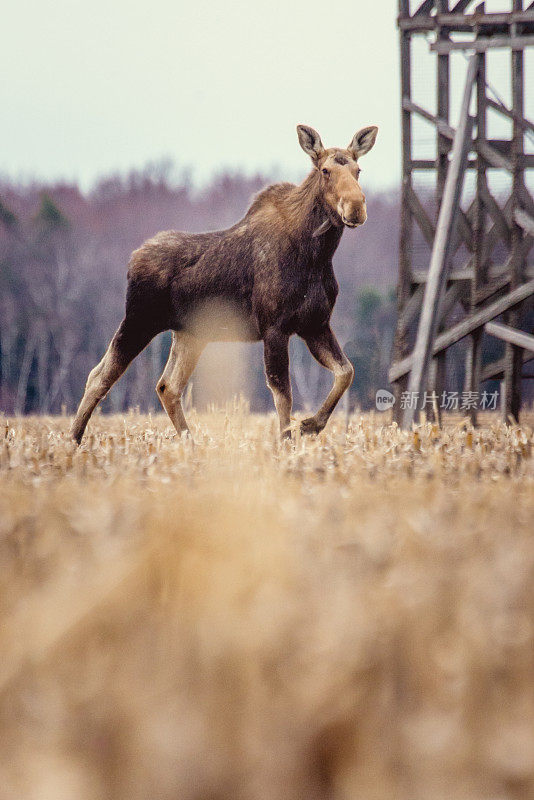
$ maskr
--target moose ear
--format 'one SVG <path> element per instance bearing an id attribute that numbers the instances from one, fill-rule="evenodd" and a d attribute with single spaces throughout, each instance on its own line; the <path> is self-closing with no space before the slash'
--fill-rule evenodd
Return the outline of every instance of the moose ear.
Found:
<path id="1" fill-rule="evenodd" d="M 314 163 L 317 163 L 318 159 L 324 151 L 324 147 L 318 133 L 311 127 L 303 125 L 297 125 L 297 131 L 300 145 L 304 151 L 309 155 Z"/>
<path id="2" fill-rule="evenodd" d="M 356 133 L 353 138 L 347 149 L 353 154 L 355 158 L 358 158 L 371 150 L 375 143 L 378 132 L 378 126 L 369 126 L 363 128 Z"/>

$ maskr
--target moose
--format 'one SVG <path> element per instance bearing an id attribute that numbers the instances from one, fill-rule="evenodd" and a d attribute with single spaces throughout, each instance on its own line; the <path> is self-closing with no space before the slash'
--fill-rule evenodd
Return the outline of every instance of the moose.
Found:
<path id="1" fill-rule="evenodd" d="M 93 410 L 131 363 L 158 333 L 172 330 L 172 343 L 168 361 L 155 389 L 178 434 L 189 431 L 182 407 L 182 395 L 205 345 L 211 341 L 263 341 L 266 379 L 279 417 L 281 436 L 291 436 L 292 393 L 289 372 L 289 339 L 294 333 L 302 338 L 316 360 L 333 373 L 333 387 L 318 412 L 300 423 L 302 433 L 317 434 L 324 428 L 338 401 L 353 381 L 354 371 L 330 327 L 330 318 L 339 290 L 331 263 L 345 227 L 356 228 L 367 220 L 366 201 L 360 185 L 359 158 L 373 147 L 379 130 L 375 125 L 359 129 L 346 149 L 324 147 L 318 133 L 312 127 L 297 125 L 299 144 L 312 160 L 313 169 L 300 186 L 287 182 L 270 185 L 254 198 L 244 218 L 228 229 L 204 233 L 160 232 L 133 252 L 129 262 L 125 316 L 99 364 L 91 371 L 71 429 L 71 436 L 79 445 Z"/>

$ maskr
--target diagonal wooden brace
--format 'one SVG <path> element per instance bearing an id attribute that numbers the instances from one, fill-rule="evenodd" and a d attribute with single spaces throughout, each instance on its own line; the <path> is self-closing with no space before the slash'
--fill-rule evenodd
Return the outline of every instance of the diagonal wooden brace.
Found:
<path id="1" fill-rule="evenodd" d="M 426 385 L 428 373 L 438 321 L 438 310 L 445 283 L 450 259 L 451 247 L 468 153 L 471 146 L 473 119 L 469 114 L 471 99 L 477 68 L 476 56 L 472 56 L 469 61 L 459 121 L 453 142 L 452 153 L 444 189 L 443 198 L 439 213 L 421 314 L 413 355 L 408 387 L 408 393 L 412 396 L 421 397 Z M 410 428 L 418 413 L 418 409 L 409 402 L 403 412 L 402 427 Z"/>

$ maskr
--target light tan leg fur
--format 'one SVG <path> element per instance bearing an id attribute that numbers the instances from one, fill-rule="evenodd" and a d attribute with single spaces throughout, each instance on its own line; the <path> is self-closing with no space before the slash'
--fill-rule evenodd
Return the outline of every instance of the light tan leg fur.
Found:
<path id="1" fill-rule="evenodd" d="M 190 432 L 182 408 L 182 394 L 193 372 L 204 347 L 204 343 L 197 338 L 184 331 L 174 331 L 172 337 L 172 343 L 167 364 L 157 384 L 156 391 L 163 406 L 178 433 Z"/>
<path id="2" fill-rule="evenodd" d="M 332 388 L 323 404 L 314 416 L 302 421 L 301 427 L 302 433 L 318 433 L 324 428 L 329 418 L 344 392 L 350 387 L 354 376 L 354 369 L 351 363 L 344 353 L 331 329 L 327 328 L 319 335 L 305 340 L 315 359 L 323 366 L 333 372 L 334 380 Z"/>

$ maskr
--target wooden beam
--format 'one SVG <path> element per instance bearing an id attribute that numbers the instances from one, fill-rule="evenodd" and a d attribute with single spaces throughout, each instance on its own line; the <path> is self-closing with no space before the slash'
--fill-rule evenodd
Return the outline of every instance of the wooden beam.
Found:
<path id="1" fill-rule="evenodd" d="M 530 192 L 523 182 L 519 187 L 519 196 L 521 201 L 521 205 L 527 210 L 530 215 L 534 217 L 534 200 L 531 195 Z"/>
<path id="2" fill-rule="evenodd" d="M 397 290 L 397 308 L 399 320 L 411 295 L 411 283 L 410 279 L 413 254 L 413 221 L 406 195 L 412 187 L 412 114 L 402 106 L 401 115 L 402 145 L 402 185 L 399 242 L 399 274 Z M 411 33 L 400 29 L 400 87 L 402 100 L 410 100 L 412 87 L 411 66 Z M 408 350 L 408 343 L 406 337 L 406 329 L 397 324 L 393 348 L 393 360 L 404 358 Z M 395 421 L 400 422 L 400 396 L 405 387 L 405 380 L 401 379 L 395 387 L 396 402 L 394 408 Z M 410 16 L 410 0 L 398 0 L 399 20 Z"/>
<path id="3" fill-rule="evenodd" d="M 534 22 L 534 12 L 527 10 L 520 12 L 499 12 L 477 13 L 475 9 L 475 14 L 464 14 L 460 15 L 452 11 L 448 13 L 438 13 L 435 18 L 438 25 L 448 26 L 449 28 L 456 29 L 458 24 L 465 28 L 471 28 L 481 30 L 488 27 L 497 27 L 503 30 L 515 23 L 519 23 L 526 24 Z"/>
<path id="4" fill-rule="evenodd" d="M 434 170 L 436 166 L 436 161 L 433 159 L 412 159 L 410 165 L 412 170 Z"/>
<path id="5" fill-rule="evenodd" d="M 412 32 L 425 32 L 434 30 L 437 25 L 436 18 L 433 16 L 427 16 L 413 17 L 410 16 L 406 17 L 398 17 L 398 26 L 401 31 Z"/>
<path id="6" fill-rule="evenodd" d="M 444 295 L 442 295 L 438 309 L 438 324 L 443 323 L 451 312 L 463 293 L 463 285 L 459 282 L 455 282 L 449 287 Z"/>
<path id="7" fill-rule="evenodd" d="M 484 303 L 497 293 L 502 291 L 510 286 L 511 268 L 511 256 L 509 256 L 506 263 L 501 265 L 490 265 L 485 271 L 485 281 L 477 289 L 475 298 L 477 306 Z M 534 279 L 534 271 L 527 276 Z"/>
<path id="8" fill-rule="evenodd" d="M 510 139 L 489 139 L 485 136 L 481 135 L 479 131 L 478 138 L 483 140 L 501 155 L 511 157 L 513 149 L 513 141 Z M 478 55 L 482 57 L 486 55 L 483 53 Z"/>
<path id="9" fill-rule="evenodd" d="M 444 120 L 439 118 L 414 102 L 410 99 L 404 98 L 402 102 L 402 106 L 404 110 L 414 113 L 433 124 L 437 127 L 439 133 L 452 141 L 456 131 Z"/>
<path id="10" fill-rule="evenodd" d="M 437 55 L 436 74 L 436 112 L 439 120 L 443 120 L 444 125 L 449 129 L 450 109 L 450 55 Z M 449 164 L 448 160 L 451 147 L 451 139 L 442 133 L 438 127 L 436 139 L 436 196 L 438 215 L 442 204 Z M 438 307 L 437 314 L 438 321 L 436 330 L 440 330 L 457 301 L 464 291 L 465 284 L 458 282 L 453 282 L 441 296 Z M 447 371 L 447 353 L 443 350 L 432 362 L 432 370 L 433 378 L 429 387 L 439 398 L 445 390 Z M 458 211 L 458 228 L 465 241 L 472 242 L 472 234 L 469 221 L 459 206 Z M 449 0 L 436 0 L 436 9 L 438 14 L 449 12 Z M 441 425 L 442 421 L 442 408 L 436 404 L 432 410 L 433 421 Z M 437 36 L 442 40 L 449 40 L 449 29 L 440 25 Z"/>
<path id="11" fill-rule="evenodd" d="M 436 159 L 412 159 L 411 164 L 411 170 L 422 170 L 427 171 L 436 169 Z M 534 169 L 534 154 L 526 153 L 521 158 L 522 168 L 531 170 Z M 466 169 L 471 170 L 477 168 L 476 159 L 469 158 L 466 164 Z M 487 164 L 489 169 L 497 169 L 500 167 L 495 167 L 491 164 Z"/>
<path id="12" fill-rule="evenodd" d="M 501 323 L 489 322 L 484 327 L 485 332 L 503 341 L 510 343 L 534 353 L 534 336 Z"/>
<path id="13" fill-rule="evenodd" d="M 424 0 L 413 16 L 414 17 L 419 17 L 424 15 L 428 15 L 434 8 L 434 0 Z"/>
<path id="14" fill-rule="evenodd" d="M 525 259 L 523 248 L 524 231 L 516 220 L 517 213 L 522 211 L 520 193 L 520 188 L 523 184 L 522 162 L 524 139 L 524 131 L 514 118 L 513 123 L 512 152 L 512 162 L 513 166 L 511 199 L 512 203 L 510 286 L 512 290 L 521 284 Z M 507 341 L 505 349 L 506 365 L 504 379 L 504 400 L 502 408 L 504 421 L 508 421 L 511 415 L 517 422 L 520 413 L 521 397 L 522 347 Z M 511 52 L 511 81 L 512 109 L 516 116 L 524 116 L 524 54 L 522 49 Z M 511 310 L 505 315 L 505 322 L 518 330 L 521 326 L 521 311 L 519 307 Z M 512 0 L 512 7 L 515 12 L 521 12 L 523 8 L 523 0 Z M 514 37 L 522 32 L 518 24 L 511 26 L 511 36 Z"/>
<path id="15" fill-rule="evenodd" d="M 534 218 L 534 200 L 525 184 L 524 180 L 518 180 L 517 192 L 520 204 L 526 211 L 531 218 Z M 534 243 L 534 235 L 529 233 L 523 237 L 521 250 L 522 252 L 522 258 L 526 261 L 529 251 Z M 520 219 L 522 219 L 523 223 L 527 225 L 527 220 L 525 216 L 520 215 Z M 513 211 L 523 210 L 523 208 L 517 207 Z M 520 225 L 516 218 L 517 225 Z"/>
<path id="16" fill-rule="evenodd" d="M 516 114 L 512 110 L 507 108 L 505 105 L 490 98 L 486 98 L 486 103 L 489 107 L 508 118 L 516 120 L 520 126 L 527 130 L 534 132 L 534 124 L 529 120 Z"/>
<path id="17" fill-rule="evenodd" d="M 490 215 L 494 223 L 496 230 L 501 238 L 509 248 L 511 240 L 511 232 L 506 219 L 505 215 L 496 201 L 491 194 L 485 182 L 483 185 L 479 186 L 479 193 L 483 203 Z"/>
<path id="18" fill-rule="evenodd" d="M 493 147 L 485 140 L 481 139 L 477 139 L 474 143 L 474 150 L 492 166 L 498 169 L 505 169 L 510 172 L 514 171 L 512 161 Z"/>
<path id="19" fill-rule="evenodd" d="M 449 33 L 470 33 L 476 31 L 484 33 L 485 37 L 494 36 L 508 36 L 514 24 L 520 24 L 523 30 L 519 33 L 523 35 L 532 33 L 534 29 L 534 14 L 531 8 L 523 12 L 495 12 L 483 13 L 465 14 L 452 11 L 446 12 L 439 12 L 433 15 L 417 13 L 411 16 L 398 17 L 399 29 L 414 32 L 426 32 L 446 28 Z"/>
<path id="20" fill-rule="evenodd" d="M 402 310 L 399 316 L 398 327 L 404 331 L 406 331 L 411 322 L 415 319 L 423 301 L 424 287 L 419 285 Z M 443 296 L 438 312 L 438 316 L 439 322 L 443 322 L 448 316 L 463 293 L 463 284 L 456 280 Z"/>
<path id="21" fill-rule="evenodd" d="M 484 191 L 488 192 L 487 185 L 487 161 L 477 152 L 476 200 L 475 209 L 475 217 L 473 229 L 474 273 L 470 286 L 469 310 L 471 314 L 476 312 L 478 305 L 478 292 L 480 288 L 486 281 L 486 266 L 483 259 L 484 239 L 486 228 L 487 209 L 482 199 Z M 482 360 L 482 331 L 478 328 L 469 336 L 465 358 L 465 370 L 464 391 L 477 391 L 479 385 Z M 486 115 L 487 111 L 486 96 L 486 52 L 476 54 L 477 64 L 476 93 L 476 114 L 477 140 L 486 140 L 487 134 Z M 478 409 L 474 404 L 468 411 L 472 426 L 476 426 L 478 422 Z M 484 17 L 485 5 L 482 3 L 475 8 L 475 17 Z M 480 34 L 480 27 L 476 27 L 477 38 Z"/>
<path id="22" fill-rule="evenodd" d="M 450 270 L 447 276 L 447 280 L 456 282 L 467 281 L 471 281 L 474 275 L 473 266 L 463 266 L 465 267 L 455 268 Z M 497 280 L 507 276 L 509 282 L 509 275 L 510 263 L 490 266 L 487 271 L 487 280 Z M 428 277 L 428 270 L 413 270 L 411 279 L 413 284 L 422 284 L 426 282 Z M 534 265 L 527 265 L 525 272 L 525 276 L 529 278 L 534 278 Z"/>
<path id="23" fill-rule="evenodd" d="M 527 47 L 534 46 L 534 36 L 496 36 L 494 37 L 485 37 L 470 41 L 437 41 L 430 45 L 430 50 L 439 54 L 444 54 L 456 51 L 460 51 L 471 50 L 475 52 L 484 52 L 490 49 L 501 48 L 505 48 L 513 50 L 522 50 Z"/>
<path id="24" fill-rule="evenodd" d="M 482 309 L 468 316 L 451 328 L 438 336 L 435 340 L 432 352 L 434 356 L 439 352 L 449 347 L 464 338 L 472 332 L 506 311 L 534 294 L 534 280 L 530 280 L 508 294 Z M 392 365 L 389 372 L 389 380 L 392 384 L 411 370 L 413 361 L 413 353 L 402 360 Z"/>
<path id="25" fill-rule="evenodd" d="M 476 151 L 492 167 L 499 169 L 503 168 L 509 171 L 513 170 L 512 161 L 502 152 L 508 143 L 511 147 L 511 142 L 506 142 L 502 140 L 497 140 L 493 143 L 483 139 L 476 139 L 472 144 L 472 149 Z M 433 114 L 410 99 L 404 98 L 402 102 L 403 110 L 408 111 L 417 115 L 436 126 L 439 134 L 444 137 L 453 141 L 455 134 L 455 129 L 445 120 Z M 430 164 L 434 165 L 433 160 Z"/>
<path id="26" fill-rule="evenodd" d="M 518 207 L 519 208 L 514 209 L 513 216 L 514 221 L 527 233 L 532 236 L 534 236 L 534 219 L 526 212 L 522 209 Z"/>
<path id="27" fill-rule="evenodd" d="M 418 159 L 412 160 L 411 165 L 413 170 L 435 170 L 436 166 L 436 159 Z M 524 156 L 524 162 L 526 167 L 534 168 L 534 154 L 531 156 L 528 155 Z M 468 170 L 476 169 L 476 159 L 468 158 L 465 168 Z"/>
<path id="28" fill-rule="evenodd" d="M 463 242 L 469 252 L 473 252 L 473 235 L 471 219 L 474 208 L 474 204 L 471 205 L 467 212 L 464 212 L 458 204 L 457 213 L 457 225 L 454 231 L 451 247 L 451 257 L 453 257 Z M 432 249 L 435 233 L 434 227 L 418 197 L 412 188 L 413 196 L 407 191 L 407 200 L 413 216 L 417 219 L 426 240 Z M 438 205 L 441 206 L 441 200 Z"/>
<path id="29" fill-rule="evenodd" d="M 485 307 L 474 313 L 469 315 L 454 326 L 437 337 L 434 348 L 434 354 L 456 343 L 473 331 L 532 296 L 534 295 L 534 280 L 531 280 Z M 412 357 L 408 356 L 406 360 Z"/>
<path id="30" fill-rule="evenodd" d="M 472 280 L 473 274 L 473 269 L 460 268 L 451 270 L 447 275 L 447 281 L 459 282 Z M 423 284 L 427 282 L 429 273 L 428 270 L 412 270 L 412 282 L 416 284 Z"/>
<path id="31" fill-rule="evenodd" d="M 451 257 L 452 259 L 464 241 L 469 250 L 472 250 L 472 243 L 471 239 L 463 239 L 464 232 L 463 227 L 457 226 L 453 234 L 451 249 Z M 472 222 L 476 204 L 476 200 L 473 200 L 466 212 L 461 212 L 467 226 L 468 231 L 471 231 Z M 467 277 L 458 275 L 459 271 L 474 267 L 472 256 L 467 266 L 460 270 L 456 269 L 449 273 L 448 280 L 471 280 L 472 274 Z M 428 275 L 428 270 L 413 270 L 412 275 L 411 282 L 414 283 L 426 282 Z"/>
<path id="32" fill-rule="evenodd" d="M 407 190 L 406 195 L 412 214 L 419 226 L 427 243 L 432 247 L 435 235 L 435 229 L 433 224 L 412 187 L 410 186 Z"/>
<path id="33" fill-rule="evenodd" d="M 475 201 L 473 201 L 465 213 L 458 205 L 457 218 L 457 224 L 453 232 L 450 257 L 451 261 L 463 243 L 471 253 L 473 250 L 472 226 Z"/>
<path id="34" fill-rule="evenodd" d="M 469 251 L 473 251 L 474 248 L 473 243 L 473 230 L 467 214 L 458 205 L 457 216 L 457 229 L 466 246 Z"/>
<path id="35" fill-rule="evenodd" d="M 458 0 L 451 10 L 451 14 L 461 14 L 465 11 L 472 1 L 473 0 Z"/>
<path id="36" fill-rule="evenodd" d="M 509 286 L 510 282 L 510 275 L 508 270 L 497 278 L 493 278 L 488 280 L 481 286 L 477 290 L 475 298 L 478 305 L 484 303 L 496 294 L 501 292 Z"/>
<path id="37" fill-rule="evenodd" d="M 455 137 L 438 220 L 421 314 L 412 360 L 412 365 L 408 385 L 408 392 L 417 393 L 418 398 L 425 387 L 438 322 L 437 313 L 442 292 L 445 285 L 453 233 L 465 171 L 464 167 L 470 146 L 473 120 L 469 112 L 477 65 L 475 57 L 471 57 L 468 67 L 458 127 Z M 414 420 L 416 411 L 410 403 L 404 410 L 402 422 L 404 428 L 409 428 Z"/>
<path id="38" fill-rule="evenodd" d="M 404 333 L 406 332 L 410 324 L 420 310 L 424 293 L 424 287 L 420 284 L 411 296 L 400 312 L 398 316 L 397 328 Z"/>
<path id="39" fill-rule="evenodd" d="M 490 261 L 492 252 L 500 237 L 499 229 L 495 222 L 485 234 L 484 239 L 484 259 L 485 263 Z M 511 198 L 509 198 L 502 210 L 506 221 L 507 220 L 511 219 L 511 209 L 512 205 Z M 471 259 L 467 266 L 472 267 L 474 263 L 474 259 Z"/>
<path id="40" fill-rule="evenodd" d="M 484 366 L 481 373 L 481 382 L 487 381 L 487 380 L 502 379 L 504 375 L 506 363 L 505 357 L 498 360 Z M 524 364 L 534 359 L 534 354 L 527 350 L 524 350 L 522 360 Z"/>

